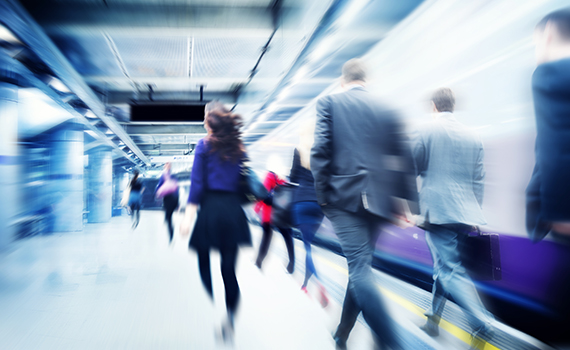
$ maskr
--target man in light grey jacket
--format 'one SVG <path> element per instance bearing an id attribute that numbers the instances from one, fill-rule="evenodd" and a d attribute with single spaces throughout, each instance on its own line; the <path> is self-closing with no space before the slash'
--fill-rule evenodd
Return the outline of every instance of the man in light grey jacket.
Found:
<path id="1" fill-rule="evenodd" d="M 466 312 L 473 328 L 473 343 L 477 343 L 479 337 L 489 337 L 492 332 L 491 322 L 493 318 L 485 309 L 470 278 L 462 264 L 458 248 L 462 245 L 470 230 L 475 226 L 486 223 L 481 208 L 482 204 L 485 172 L 483 162 L 483 148 L 480 139 L 466 127 L 457 121 L 453 115 L 455 100 L 453 92 L 447 88 L 441 88 L 432 95 L 432 106 L 435 117 L 433 121 L 420 127 L 414 141 L 413 152 L 417 173 L 421 177 L 422 183 L 420 194 L 420 210 L 425 219 L 426 239 L 434 261 L 433 276 L 433 297 L 431 307 L 426 314 L 428 320 L 422 329 L 431 336 L 436 336 L 440 333 L 438 326 L 446 300 L 446 296 L 450 295 Z"/>

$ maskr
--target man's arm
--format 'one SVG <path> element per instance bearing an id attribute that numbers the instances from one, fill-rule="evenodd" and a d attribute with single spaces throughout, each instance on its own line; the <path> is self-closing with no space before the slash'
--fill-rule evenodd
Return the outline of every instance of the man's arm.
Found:
<path id="1" fill-rule="evenodd" d="M 482 145 L 480 145 L 476 161 L 474 174 L 473 185 L 473 190 L 476 198 L 481 208 L 483 203 L 484 185 L 485 175 L 486 175 L 484 166 L 483 162 L 484 154 L 484 150 Z"/>
<path id="2" fill-rule="evenodd" d="M 386 152 L 394 160 L 391 162 L 386 162 L 385 166 L 390 170 L 398 172 L 396 183 L 393 184 L 397 190 L 393 194 L 396 195 L 394 208 L 395 212 L 406 217 L 408 222 L 412 214 L 419 214 L 418 197 L 415 172 L 415 168 L 412 149 L 408 135 L 404 131 L 405 127 L 403 122 L 398 114 L 394 114 L 389 127 L 385 128 L 390 132 L 391 146 Z"/>
<path id="3" fill-rule="evenodd" d="M 425 144 L 424 139 L 420 130 L 416 130 L 413 134 L 412 139 L 412 155 L 414 160 L 415 170 L 415 176 L 421 176 L 427 169 L 427 163 L 428 163 L 427 159 L 426 148 Z"/>
<path id="4" fill-rule="evenodd" d="M 323 206 L 328 204 L 328 193 L 330 190 L 330 169 L 332 161 L 333 124 L 332 117 L 330 96 L 325 96 L 318 100 L 316 109 L 317 115 L 314 143 L 311 152 L 311 168 L 315 181 L 315 186 L 318 203 Z"/>

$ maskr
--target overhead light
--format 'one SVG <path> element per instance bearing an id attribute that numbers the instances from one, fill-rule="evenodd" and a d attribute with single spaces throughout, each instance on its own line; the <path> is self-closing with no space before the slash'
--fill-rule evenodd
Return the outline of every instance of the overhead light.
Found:
<path id="1" fill-rule="evenodd" d="M 52 77 L 48 84 L 49 86 L 58 91 L 62 93 L 71 93 L 71 90 L 60 80 L 54 77 Z"/>
<path id="2" fill-rule="evenodd" d="M 111 135 L 115 133 L 112 131 L 112 130 L 108 129 L 105 133 L 107 135 Z"/>
<path id="3" fill-rule="evenodd" d="M 98 136 L 98 134 L 92 130 L 88 129 L 83 131 L 88 134 L 94 138 L 97 138 Z"/>
<path id="4" fill-rule="evenodd" d="M 97 119 L 98 117 L 90 110 L 88 110 L 84 115 L 85 118 L 92 119 Z"/>
<path id="5" fill-rule="evenodd" d="M 0 41 L 3 41 L 15 44 L 22 44 L 20 40 L 13 34 L 11 30 L 10 30 L 3 25 L 0 24 Z"/>

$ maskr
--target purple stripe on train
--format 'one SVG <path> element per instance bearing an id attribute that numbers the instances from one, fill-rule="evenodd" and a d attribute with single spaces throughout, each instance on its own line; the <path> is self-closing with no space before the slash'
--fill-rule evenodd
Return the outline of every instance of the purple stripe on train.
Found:
<path id="1" fill-rule="evenodd" d="M 517 296 L 530 302 L 535 302 L 549 309 L 556 309 L 560 303 L 567 298 L 565 284 L 568 280 L 570 265 L 570 247 L 551 241 L 544 241 L 534 244 L 528 238 L 500 234 L 500 247 L 502 279 L 495 281 L 476 281 L 478 288 L 503 293 L 510 296 Z M 426 242 L 424 231 L 416 227 L 407 229 L 391 226 L 386 228 L 384 233 L 380 235 L 376 245 L 376 249 L 380 256 L 394 257 L 416 265 L 418 269 L 425 271 L 431 271 L 433 261 Z M 338 240 L 332 231 L 330 223 L 325 219 L 319 233 L 329 238 Z"/>

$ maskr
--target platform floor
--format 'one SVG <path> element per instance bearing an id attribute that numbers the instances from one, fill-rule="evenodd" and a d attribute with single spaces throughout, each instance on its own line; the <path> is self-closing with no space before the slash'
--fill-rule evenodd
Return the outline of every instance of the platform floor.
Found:
<path id="1" fill-rule="evenodd" d="M 238 275 L 242 296 L 233 345 L 225 343 L 216 335 L 225 312 L 223 287 L 217 254 L 212 253 L 212 263 L 215 303 L 210 302 L 199 280 L 196 255 L 187 249 L 188 238 L 176 237 L 174 244 L 169 244 L 162 211 L 142 211 L 140 227 L 132 231 L 129 217 L 115 217 L 108 223 L 86 225 L 83 232 L 38 236 L 15 242 L 7 251 L 0 254 L 0 349 L 308 349 L 335 349 L 331 334 L 338 322 L 347 279 L 346 264 L 344 258 L 315 247 L 315 263 L 330 293 L 330 303 L 325 309 L 318 303 L 315 287 L 311 284 L 309 296 L 299 291 L 304 275 L 304 251 L 301 242 L 296 241 L 296 271 L 292 276 L 285 272 L 285 246 L 279 234 L 275 234 L 270 252 L 261 271 L 254 266 L 255 251 L 261 236 L 260 228 L 252 225 L 254 247 L 241 249 L 238 262 Z M 379 287 L 403 337 L 416 349 L 468 349 L 468 333 L 452 323 L 446 324 L 439 338 L 432 339 L 417 328 L 425 321 L 422 307 L 429 299 L 430 294 L 378 272 Z M 371 333 L 363 322 L 358 322 L 348 342 L 349 349 L 372 349 Z M 534 340 L 505 326 L 498 325 L 526 342 L 530 348 L 547 348 Z M 499 349 L 494 344 L 484 344 L 483 349 Z M 413 292 L 415 302 L 405 296 Z"/>

